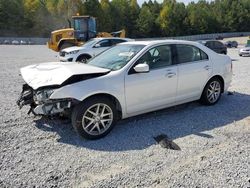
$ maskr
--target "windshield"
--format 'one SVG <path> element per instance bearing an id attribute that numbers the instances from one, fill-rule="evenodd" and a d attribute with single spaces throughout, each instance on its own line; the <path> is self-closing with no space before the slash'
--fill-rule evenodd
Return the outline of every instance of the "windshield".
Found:
<path id="1" fill-rule="evenodd" d="M 85 19 L 79 19 L 75 18 L 74 21 L 74 30 L 81 31 L 87 31 L 87 20 Z"/>
<path id="2" fill-rule="evenodd" d="M 91 39 L 87 42 L 82 45 L 82 46 L 87 47 L 87 46 L 91 46 L 97 42 L 97 40 L 93 38 L 94 39 Z"/>
<path id="3" fill-rule="evenodd" d="M 97 56 L 88 62 L 87 63 L 87 64 L 103 68 L 106 68 L 112 70 L 118 70 L 125 66 L 129 61 L 130 60 L 146 45 L 140 45 L 126 44 L 122 44 L 124 45 L 119 45 L 109 49 L 105 51 L 101 54 Z"/>

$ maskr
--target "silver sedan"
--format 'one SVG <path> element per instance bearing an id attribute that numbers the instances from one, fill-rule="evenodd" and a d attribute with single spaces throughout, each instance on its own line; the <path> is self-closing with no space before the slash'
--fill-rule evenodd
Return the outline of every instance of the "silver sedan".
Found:
<path id="1" fill-rule="evenodd" d="M 250 56 L 250 44 L 247 44 L 245 47 L 240 49 L 239 52 L 239 56 Z"/>

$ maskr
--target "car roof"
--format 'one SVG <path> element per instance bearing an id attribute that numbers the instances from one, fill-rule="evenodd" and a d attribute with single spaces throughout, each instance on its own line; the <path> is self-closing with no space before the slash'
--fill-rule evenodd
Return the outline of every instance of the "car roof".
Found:
<path id="1" fill-rule="evenodd" d="M 136 45 L 147 45 L 145 46 L 150 45 L 160 44 L 164 43 L 163 44 L 167 43 L 171 44 L 175 43 L 176 44 L 188 44 L 195 45 L 198 43 L 193 41 L 180 40 L 176 40 L 168 39 L 166 40 L 155 40 L 139 41 L 131 41 L 118 44 L 121 45 L 129 44 Z"/>
<path id="2" fill-rule="evenodd" d="M 100 41 L 98 40 L 111 39 L 118 39 L 130 41 L 133 41 L 134 39 L 127 38 L 113 37 L 99 37 L 95 38 L 92 38 L 95 40 Z"/>

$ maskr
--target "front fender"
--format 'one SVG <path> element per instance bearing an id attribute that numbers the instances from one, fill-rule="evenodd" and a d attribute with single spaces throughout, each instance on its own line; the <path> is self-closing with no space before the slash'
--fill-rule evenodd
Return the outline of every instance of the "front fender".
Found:
<path id="1" fill-rule="evenodd" d="M 75 99 L 79 101 L 82 101 L 94 95 L 99 94 L 107 94 L 112 96 L 116 98 L 119 102 L 121 106 L 122 110 L 122 112 L 125 112 L 125 107 L 124 86 L 124 82 L 121 76 L 119 76 L 115 78 L 111 78 L 107 75 L 83 81 L 82 81 L 72 84 L 64 86 L 60 88 L 56 89 L 50 97 L 50 99 L 56 99 L 71 98 Z"/>

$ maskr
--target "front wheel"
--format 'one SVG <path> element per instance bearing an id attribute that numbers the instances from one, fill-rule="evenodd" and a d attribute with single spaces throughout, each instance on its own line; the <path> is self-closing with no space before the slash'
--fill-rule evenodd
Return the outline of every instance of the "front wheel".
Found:
<path id="1" fill-rule="evenodd" d="M 88 62 L 86 61 L 92 57 L 86 55 L 82 55 L 78 57 L 76 61 L 79 62 L 84 63 Z"/>
<path id="2" fill-rule="evenodd" d="M 88 139 L 98 139 L 103 137 L 107 135 L 112 129 L 116 123 L 117 119 L 117 112 L 114 104 L 108 98 L 102 97 L 94 97 L 84 101 L 74 108 L 72 114 L 71 118 L 73 127 L 81 137 Z"/>
<path id="3" fill-rule="evenodd" d="M 208 105 L 212 105 L 216 104 L 219 100 L 221 96 L 222 89 L 222 85 L 221 81 L 217 78 L 211 78 L 213 79 L 209 80 L 204 89 L 200 100 L 203 104 Z"/>

